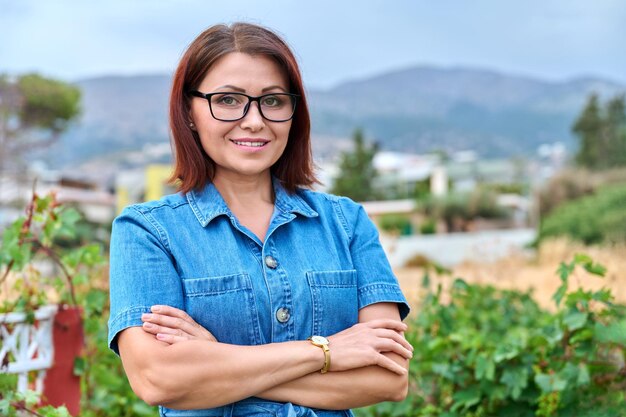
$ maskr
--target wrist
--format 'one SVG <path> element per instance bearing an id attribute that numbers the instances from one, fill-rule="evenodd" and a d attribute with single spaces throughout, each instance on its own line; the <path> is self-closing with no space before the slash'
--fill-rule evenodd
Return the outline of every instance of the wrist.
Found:
<path id="1" fill-rule="evenodd" d="M 329 344 L 329 340 L 322 336 L 315 335 L 308 338 L 312 345 L 316 347 L 321 349 L 324 355 L 324 363 L 320 371 L 322 374 L 327 373 L 330 368 L 331 364 L 331 360 Z"/>

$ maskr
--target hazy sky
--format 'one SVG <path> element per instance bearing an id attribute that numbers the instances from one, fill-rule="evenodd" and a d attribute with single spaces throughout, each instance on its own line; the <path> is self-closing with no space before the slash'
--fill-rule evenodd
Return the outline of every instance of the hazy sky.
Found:
<path id="1" fill-rule="evenodd" d="M 308 87 L 329 87 L 341 81 L 373 75 L 389 70 L 415 65 L 472 66 L 556 80 L 582 76 L 601 76 L 626 83 L 626 0 L 537 0 L 515 1 L 489 0 L 397 0 L 375 1 L 359 0 L 273 1 L 233 0 L 111 0 L 97 2 L 93 0 L 0 0 L 0 72 L 18 73 L 34 71 L 69 80 L 112 74 L 170 73 L 187 44 L 206 27 L 216 23 L 243 20 L 263 24 L 278 31 L 294 49 L 300 61 Z"/>

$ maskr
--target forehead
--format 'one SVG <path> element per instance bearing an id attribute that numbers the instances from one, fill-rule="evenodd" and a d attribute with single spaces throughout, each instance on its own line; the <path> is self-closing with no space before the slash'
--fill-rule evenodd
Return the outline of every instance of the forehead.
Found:
<path id="1" fill-rule="evenodd" d="M 231 85 L 245 90 L 250 93 L 274 85 L 279 86 L 288 91 L 289 83 L 286 72 L 272 58 L 262 55 L 251 55 L 237 52 L 233 52 L 226 55 L 215 62 L 205 75 L 200 85 L 201 91 L 211 91 L 225 85 Z"/>

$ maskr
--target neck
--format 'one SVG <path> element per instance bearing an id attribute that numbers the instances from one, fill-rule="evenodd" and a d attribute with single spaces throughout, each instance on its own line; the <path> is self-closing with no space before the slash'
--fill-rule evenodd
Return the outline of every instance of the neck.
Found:
<path id="1" fill-rule="evenodd" d="M 257 205 L 260 203 L 265 203 L 274 204 L 274 193 L 271 176 L 269 170 L 262 174 L 253 176 L 248 176 L 236 175 L 221 172 L 216 174 L 213 182 L 228 206 L 232 209 L 234 207 L 248 207 Z"/>

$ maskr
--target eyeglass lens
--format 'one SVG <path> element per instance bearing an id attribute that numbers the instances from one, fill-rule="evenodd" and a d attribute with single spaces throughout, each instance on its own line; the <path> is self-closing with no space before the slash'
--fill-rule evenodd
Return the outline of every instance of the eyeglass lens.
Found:
<path id="1" fill-rule="evenodd" d="M 248 96 L 236 93 L 226 93 L 222 94 L 213 94 L 210 99 L 210 103 L 213 116 L 217 119 L 225 121 L 233 121 L 243 118 L 247 112 L 250 105 L 250 100 Z M 295 107 L 295 98 L 288 94 L 275 93 L 262 96 L 258 99 L 261 115 L 267 119 L 273 121 L 284 121 L 288 120 L 292 117 Z"/>

